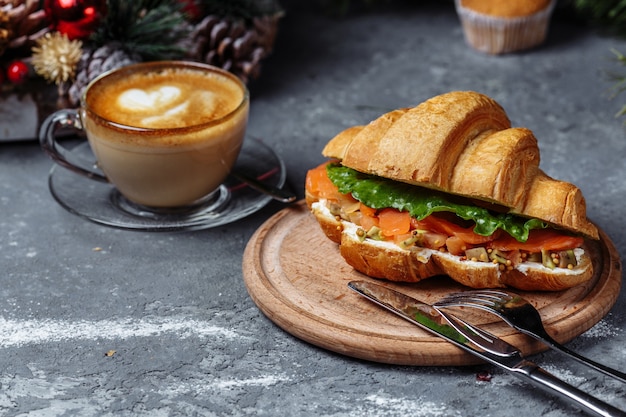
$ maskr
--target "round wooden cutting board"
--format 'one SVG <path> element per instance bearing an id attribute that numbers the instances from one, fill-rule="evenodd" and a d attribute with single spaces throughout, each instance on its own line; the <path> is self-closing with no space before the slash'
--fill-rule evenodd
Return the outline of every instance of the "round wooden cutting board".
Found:
<path id="1" fill-rule="evenodd" d="M 449 343 L 392 314 L 348 289 L 346 284 L 352 280 L 372 280 L 408 294 L 427 303 L 432 303 L 448 293 L 468 289 L 446 277 L 435 277 L 413 284 L 401 284 L 372 279 L 354 270 L 343 261 L 337 245 L 327 239 L 304 203 L 300 202 L 275 214 L 258 229 L 247 244 L 243 260 L 243 271 L 246 287 L 252 299 L 267 317 L 287 332 L 317 346 L 349 356 L 383 363 L 428 366 L 477 364 L 479 360 Z M 606 234 L 600 230 L 601 241 L 591 243 L 590 249 L 595 271 L 594 277 L 588 283 L 560 292 L 516 292 L 530 301 L 539 309 L 548 331 L 560 342 L 567 342 L 590 328 L 606 315 L 617 299 L 621 284 L 621 265 L 618 253 Z M 515 345 L 526 355 L 546 350 L 545 346 L 511 328 L 489 313 L 465 310 L 463 317 Z"/>

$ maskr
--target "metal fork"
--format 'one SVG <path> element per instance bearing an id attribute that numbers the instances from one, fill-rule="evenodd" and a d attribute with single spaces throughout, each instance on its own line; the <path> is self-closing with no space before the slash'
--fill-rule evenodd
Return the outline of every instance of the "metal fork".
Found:
<path id="1" fill-rule="evenodd" d="M 467 307 L 476 308 L 487 311 L 503 319 L 507 324 L 525 334 L 535 338 L 555 350 L 567 355 L 585 365 L 623 382 L 626 382 L 626 373 L 621 372 L 587 358 L 571 350 L 554 340 L 544 328 L 540 314 L 533 305 L 519 295 L 501 290 L 477 290 L 450 294 L 433 305 L 436 309 L 450 307 Z"/>
<path id="2" fill-rule="evenodd" d="M 496 366 L 527 382 L 576 404 L 591 414 L 603 417 L 626 417 L 625 412 L 571 385 L 546 371 L 536 364 L 524 358 L 516 347 L 493 335 L 474 327 L 460 318 L 422 302 L 403 293 L 370 281 L 350 281 L 347 286 L 352 290 L 415 325 L 449 342 L 463 350 Z"/>
<path id="3" fill-rule="evenodd" d="M 595 415 L 605 417 L 626 417 L 626 413 L 560 380 L 530 361 L 524 359 L 519 351 L 515 347 L 500 339 L 471 325 L 467 322 L 442 310 L 435 308 L 438 313 L 461 335 L 467 338 L 477 347 L 487 350 L 482 356 L 485 360 L 510 372 L 514 375 L 534 384 L 539 387 L 560 395 L 564 399 L 572 401 Z M 503 344 L 507 349 L 494 356 L 487 352 L 498 351 Z"/>

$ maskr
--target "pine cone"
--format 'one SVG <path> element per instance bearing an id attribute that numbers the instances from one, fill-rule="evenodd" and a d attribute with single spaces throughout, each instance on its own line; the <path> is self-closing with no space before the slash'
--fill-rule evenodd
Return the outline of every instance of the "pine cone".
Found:
<path id="1" fill-rule="evenodd" d="M 219 17 L 215 15 L 209 15 L 194 27 L 190 35 L 188 59 L 204 62 L 230 71 L 247 83 L 251 79 L 257 78 L 260 74 L 261 60 L 271 53 L 276 37 L 278 22 L 282 14 L 271 15 L 255 17 L 251 23 L 246 24 L 243 20 Z"/>
<path id="2" fill-rule="evenodd" d="M 0 55 L 3 55 L 8 49 L 17 50 L 28 52 L 38 39 L 50 31 L 47 24 L 45 12 L 39 0 L 0 0 Z"/>
<path id="3" fill-rule="evenodd" d="M 77 74 L 75 79 L 68 91 L 68 99 L 70 105 L 76 107 L 80 105 L 81 96 L 86 86 L 94 79 L 101 74 L 105 72 L 141 61 L 138 56 L 129 55 L 125 50 L 114 44 L 109 44 L 93 50 L 85 50 L 77 67 Z"/>

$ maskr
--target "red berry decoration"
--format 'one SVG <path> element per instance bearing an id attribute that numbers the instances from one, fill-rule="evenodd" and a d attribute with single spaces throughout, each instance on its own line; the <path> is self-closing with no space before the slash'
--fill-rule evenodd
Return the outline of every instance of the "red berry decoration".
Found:
<path id="1" fill-rule="evenodd" d="M 79 39 L 84 39 L 90 36 L 97 27 L 106 12 L 106 0 L 45 0 L 44 5 L 44 10 L 48 19 L 51 23 L 52 29 L 66 35 L 70 40 Z"/>
<path id="2" fill-rule="evenodd" d="M 7 69 L 7 77 L 12 83 L 16 84 L 20 84 L 25 82 L 28 77 L 29 69 L 27 65 L 22 61 L 15 61 L 10 63 Z"/>
<path id="3" fill-rule="evenodd" d="M 203 17 L 202 12 L 200 8 L 195 0 L 178 0 L 182 7 L 182 11 L 188 16 L 191 21 L 198 21 Z"/>

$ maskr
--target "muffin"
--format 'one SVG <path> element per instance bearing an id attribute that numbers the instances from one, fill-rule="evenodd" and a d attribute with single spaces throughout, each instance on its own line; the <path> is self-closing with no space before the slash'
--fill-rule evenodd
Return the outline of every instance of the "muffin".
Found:
<path id="1" fill-rule="evenodd" d="M 502 54 L 531 48 L 539 45 L 544 42 L 548 31 L 549 21 L 557 0 L 455 0 L 456 9 L 463 28 L 466 41 L 469 45 L 478 50 L 490 54 Z"/>

